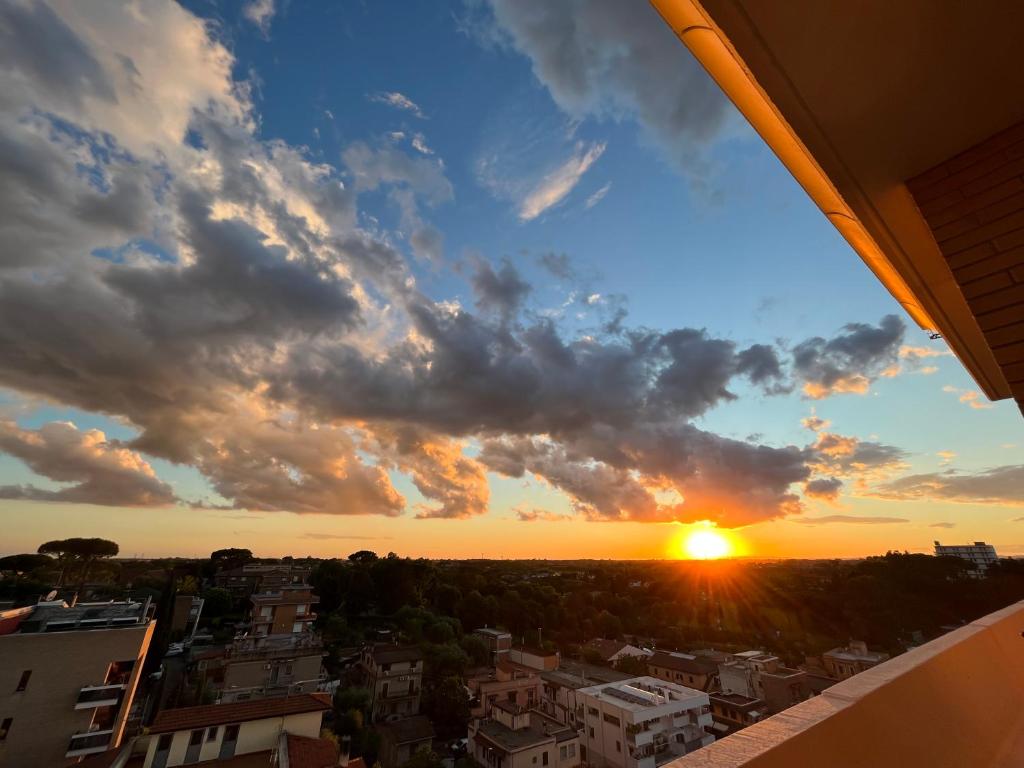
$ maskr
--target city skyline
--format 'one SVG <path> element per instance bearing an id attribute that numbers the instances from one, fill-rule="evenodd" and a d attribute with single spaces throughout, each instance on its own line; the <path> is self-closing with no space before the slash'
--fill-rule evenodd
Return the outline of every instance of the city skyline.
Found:
<path id="1" fill-rule="evenodd" d="M 1024 554 L 1024 452 L 1019 411 L 1011 401 L 989 403 L 945 344 L 919 331 L 646 3 L 553 7 L 541 2 L 468 2 L 411 9 L 400 26 L 381 8 L 266 3 L 153 2 L 87 13 L 73 3 L 5 6 L 0 143 L 3 249 L 0 280 L 0 555 L 33 550 L 47 539 L 104 535 L 129 554 L 199 556 L 223 546 L 246 546 L 261 556 L 344 556 L 358 548 L 433 558 L 650 558 L 683 556 L 688 533 L 718 525 L 742 557 L 851 557 L 985 540 L 1003 555 Z M 67 55 L 40 56 L 47 44 Z"/>

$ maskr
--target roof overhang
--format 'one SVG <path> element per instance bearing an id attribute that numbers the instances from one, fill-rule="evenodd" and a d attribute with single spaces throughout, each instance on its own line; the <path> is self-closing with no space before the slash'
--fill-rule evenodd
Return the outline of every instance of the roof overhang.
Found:
<path id="1" fill-rule="evenodd" d="M 780 4 L 748 0 L 651 0 L 652 4 L 886 288 L 921 328 L 940 333 L 990 399 L 1004 399 L 1015 393 L 906 182 L 1024 119 L 1024 64 L 1018 31 L 1024 27 L 1024 3 L 935 3 L 930 0 L 866 0 L 854 4 L 839 0 L 789 0 Z"/>

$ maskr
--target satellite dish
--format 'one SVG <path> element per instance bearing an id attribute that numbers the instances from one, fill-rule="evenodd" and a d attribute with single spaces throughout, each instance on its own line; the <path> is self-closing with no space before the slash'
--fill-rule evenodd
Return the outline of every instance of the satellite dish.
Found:
<path id="1" fill-rule="evenodd" d="M 58 591 L 55 589 L 48 593 L 44 599 L 45 602 L 53 601 L 57 597 Z"/>

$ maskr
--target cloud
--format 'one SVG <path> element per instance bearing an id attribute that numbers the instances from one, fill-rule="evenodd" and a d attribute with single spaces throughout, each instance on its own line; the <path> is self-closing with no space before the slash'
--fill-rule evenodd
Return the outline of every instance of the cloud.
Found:
<path id="1" fill-rule="evenodd" d="M 955 459 L 957 455 L 954 451 L 948 450 L 937 451 L 936 455 L 941 459 L 940 463 L 943 465 L 947 465 L 951 463 Z"/>
<path id="2" fill-rule="evenodd" d="M 703 148 L 719 135 L 731 111 L 724 96 L 658 15 L 650 7 L 637 8 L 617 0 L 573 0 L 556 4 L 540 0 L 489 0 L 489 14 L 479 13 L 483 9 L 471 5 L 462 29 L 472 29 L 474 37 L 490 47 L 496 44 L 512 47 L 530 60 L 534 73 L 563 111 L 577 119 L 585 117 L 638 120 L 645 132 L 679 168 L 692 177 L 703 175 Z"/>
<path id="3" fill-rule="evenodd" d="M 864 525 L 907 523 L 909 519 L 896 517 L 872 516 L 833 515 L 818 517 L 794 517 L 792 522 L 808 525 L 839 524 L 866 524 Z"/>
<path id="4" fill-rule="evenodd" d="M 929 527 L 934 528 L 950 529 L 955 527 L 957 524 L 950 522 L 936 522 L 930 524 Z"/>
<path id="5" fill-rule="evenodd" d="M 564 200 L 575 187 L 586 172 L 602 156 L 606 145 L 602 143 L 595 143 L 588 146 L 579 143 L 573 155 L 569 159 L 546 175 L 536 186 L 529 190 L 519 206 L 518 216 L 521 221 L 531 221 L 547 210 Z"/>
<path id="6" fill-rule="evenodd" d="M 962 390 L 946 384 L 942 389 L 943 392 L 957 394 L 959 402 L 963 403 L 976 410 L 989 409 L 994 407 L 992 403 L 982 400 L 982 395 L 978 392 L 974 390 Z"/>
<path id="7" fill-rule="evenodd" d="M 378 92 L 367 97 L 372 101 L 384 104 L 400 110 L 409 112 L 419 119 L 426 119 L 426 116 L 417 104 L 406 96 L 399 92 Z"/>
<path id="8" fill-rule="evenodd" d="M 817 434 L 817 440 L 808 448 L 808 462 L 820 473 L 843 477 L 855 477 L 862 486 L 869 480 L 877 480 L 905 468 L 907 453 L 898 447 L 874 441 L 864 441 L 855 437 L 842 435 L 821 430 Z"/>
<path id="9" fill-rule="evenodd" d="M 846 393 L 864 394 L 868 391 L 872 382 L 880 376 L 893 375 L 898 369 L 899 354 L 905 330 L 905 323 L 894 314 L 882 318 L 877 327 L 861 323 L 852 323 L 844 326 L 843 332 L 829 339 L 815 337 L 797 344 L 793 350 L 793 366 L 796 377 L 803 382 L 803 392 L 808 398 L 821 399 L 835 394 Z"/>
<path id="10" fill-rule="evenodd" d="M 901 500 L 917 500 L 924 499 L 949 502 L 1017 506 L 1024 506 L 1024 465 L 1008 465 L 971 473 L 950 469 L 941 472 L 909 475 L 878 486 L 874 494 L 881 498 Z"/>
<path id="11" fill-rule="evenodd" d="M 799 489 L 819 476 L 843 479 L 895 463 L 902 454 L 894 447 L 819 432 L 813 447 L 728 438 L 697 426 L 696 420 L 752 391 L 776 394 L 791 386 L 790 368 L 774 344 L 741 345 L 700 328 L 629 327 L 621 297 L 574 284 L 601 325 L 581 331 L 526 308 L 530 284 L 510 261 L 475 262 L 473 308 L 426 295 L 402 244 L 419 257 L 441 254 L 442 237 L 423 214 L 455 196 L 441 160 L 383 138 L 346 147 L 340 169 L 282 141 L 262 139 L 248 84 L 233 79 L 234 59 L 208 26 L 176 3 L 152 2 L 127 9 L 110 2 L 83 12 L 81 4 L 4 8 L 0 34 L 60 43 L 60 55 L 41 57 L 34 44 L 0 46 L 0 290 L 0 387 L 118 419 L 138 432 L 123 445 L 73 430 L 64 441 L 12 427 L 2 450 L 36 465 L 39 473 L 70 489 L 7 489 L 8 495 L 59 494 L 109 504 L 171 504 L 174 496 L 143 457 L 156 457 L 198 469 L 209 485 L 210 508 L 317 514 L 469 518 L 489 508 L 488 470 L 516 478 L 531 473 L 562 492 L 577 513 L 590 520 L 693 521 L 743 525 L 800 511 Z M 399 210 L 399 227 L 390 230 L 360 208 L 362 195 L 384 194 Z M 835 359 L 849 368 L 872 366 L 821 341 L 814 349 L 815 375 Z M 395 488 L 394 475 L 409 477 L 423 500 L 415 507 Z M 541 259 L 565 281 L 580 281 L 565 257 Z M 602 144 L 580 145 L 576 172 L 596 159 Z M 670 109 L 677 76 L 656 85 L 664 109 Z M 641 58 L 647 33 L 627 30 L 627 47 Z M 614 10 L 612 18 L 635 25 L 635 11 Z M 599 22 L 582 6 L 580 24 Z"/>
<path id="12" fill-rule="evenodd" d="M 820 499 L 826 501 L 836 501 L 843 486 L 843 481 L 834 477 L 825 477 L 813 479 L 804 484 L 804 495 L 810 497 Z"/>
<path id="13" fill-rule="evenodd" d="M 557 513 L 546 510 L 533 508 L 535 509 L 514 509 L 517 519 L 522 522 L 536 522 L 540 521 L 549 522 L 562 522 L 574 519 L 571 515 Z"/>
<path id="14" fill-rule="evenodd" d="M 825 430 L 830 426 L 831 422 L 828 420 L 818 417 L 812 410 L 812 414 L 809 416 L 801 420 L 801 425 L 807 429 L 815 432 L 819 432 Z"/>
<path id="15" fill-rule="evenodd" d="M 552 275 L 557 278 L 564 280 L 570 280 L 575 278 L 576 274 L 568 255 L 564 253 L 545 252 L 538 259 L 538 263 Z"/>
<path id="16" fill-rule="evenodd" d="M 250 0 L 243 6 L 243 14 L 247 20 L 254 24 L 260 31 L 263 36 L 267 37 L 269 33 L 271 22 L 275 14 L 275 0 Z"/>
<path id="17" fill-rule="evenodd" d="M 589 196 L 585 203 L 585 208 L 589 210 L 599 203 L 608 193 L 612 186 L 612 182 L 608 182 Z"/>
<path id="18" fill-rule="evenodd" d="M 58 490 L 47 490 L 32 486 L 0 486 L 0 498 L 122 506 L 150 507 L 172 504 L 177 500 L 170 486 L 157 478 L 151 466 L 136 452 L 108 440 L 103 432 L 96 430 L 81 431 L 73 424 L 65 422 L 51 422 L 35 430 L 23 429 L 9 421 L 0 421 L 0 452 L 9 454 L 23 461 L 36 473 L 57 482 L 72 484 Z"/>
<path id="19" fill-rule="evenodd" d="M 434 153 L 432 149 L 427 145 L 425 137 L 422 133 L 415 133 L 412 139 L 411 143 L 414 149 L 425 155 L 433 155 Z"/>

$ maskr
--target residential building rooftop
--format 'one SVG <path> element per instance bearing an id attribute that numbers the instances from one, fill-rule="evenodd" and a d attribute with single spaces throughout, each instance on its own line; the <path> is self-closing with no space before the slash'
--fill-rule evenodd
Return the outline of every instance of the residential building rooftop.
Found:
<path id="1" fill-rule="evenodd" d="M 202 728 L 217 725 L 245 722 L 327 710 L 331 708 L 331 699 L 327 694 L 313 693 L 280 698 L 264 699 L 164 710 L 159 713 L 149 729 L 150 733 L 163 733 Z"/>
<path id="2" fill-rule="evenodd" d="M 663 706 L 674 701 L 684 702 L 696 698 L 707 701 L 707 694 L 695 689 L 647 676 L 641 676 L 610 684 L 604 684 L 581 689 L 579 693 L 601 698 L 614 699 L 616 706 L 624 710 L 639 712 Z"/>
<path id="3" fill-rule="evenodd" d="M 433 725 L 427 716 L 417 715 L 418 716 L 406 717 L 389 723 L 376 726 L 379 731 L 386 731 L 390 733 L 395 743 L 400 744 L 423 741 L 434 736 Z"/>
<path id="4" fill-rule="evenodd" d="M 646 660 L 649 665 L 681 672 L 704 675 L 713 674 L 717 671 L 717 664 L 707 658 L 679 652 L 657 651 Z"/>
<path id="5" fill-rule="evenodd" d="M 409 645 L 405 646 L 383 644 L 379 644 L 372 647 L 371 654 L 374 662 L 378 664 L 387 664 L 418 661 L 423 659 L 423 652 L 416 646 Z"/>
<path id="6" fill-rule="evenodd" d="M 145 624 L 151 619 L 150 602 L 148 598 L 145 602 L 125 601 L 93 602 L 70 605 L 64 601 L 44 601 L 32 606 L 0 612 L 0 635 L 18 633 L 22 634 L 107 629 Z"/>

